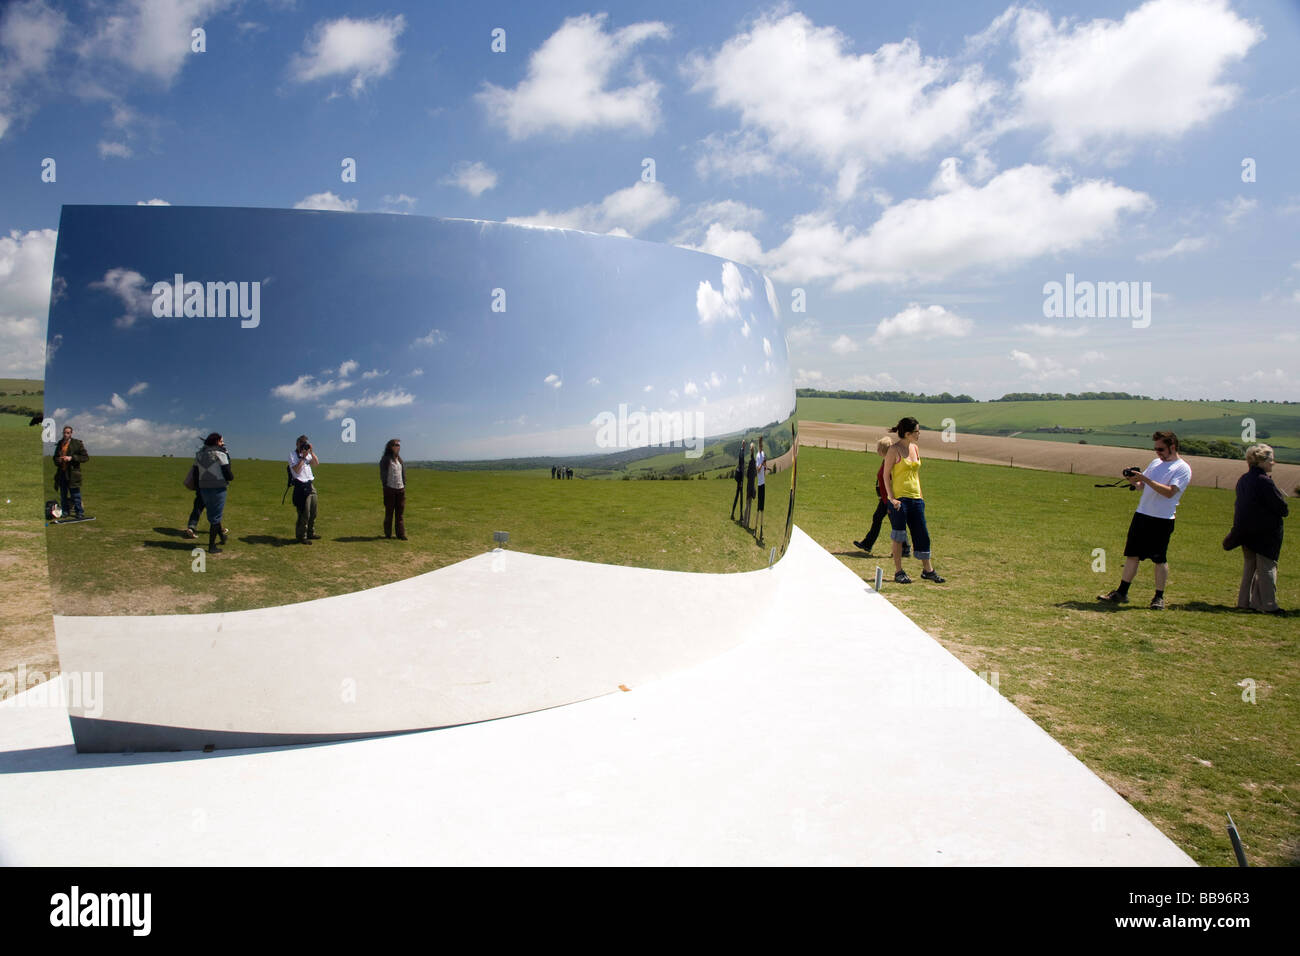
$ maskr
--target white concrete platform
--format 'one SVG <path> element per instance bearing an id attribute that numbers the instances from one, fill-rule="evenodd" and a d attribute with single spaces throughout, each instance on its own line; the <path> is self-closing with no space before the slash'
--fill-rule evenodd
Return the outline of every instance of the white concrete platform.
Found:
<path id="1" fill-rule="evenodd" d="M 175 754 L 77 754 L 65 710 L 40 704 L 35 690 L 0 704 L 0 862 L 11 865 L 269 864 L 776 865 L 1192 865 L 1191 860 L 1075 758 L 797 528 L 788 555 L 767 575 L 774 601 L 750 618 L 748 640 L 707 660 L 622 692 L 522 716 L 400 736 L 294 748 Z"/>

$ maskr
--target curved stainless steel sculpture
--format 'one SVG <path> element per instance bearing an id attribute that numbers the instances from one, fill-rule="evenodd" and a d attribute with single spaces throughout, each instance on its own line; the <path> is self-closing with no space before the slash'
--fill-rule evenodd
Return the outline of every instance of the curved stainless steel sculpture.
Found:
<path id="1" fill-rule="evenodd" d="M 47 438 L 69 424 L 91 456 L 82 467 L 84 506 L 97 522 L 48 528 L 51 577 L 64 670 L 114 670 L 111 618 L 155 623 L 135 630 L 166 641 L 159 627 L 226 634 L 275 609 L 309 617 L 330 640 L 351 641 L 357 622 L 338 604 L 322 619 L 313 604 L 446 571 L 503 543 L 508 552 L 662 571 L 737 572 L 765 568 L 785 551 L 791 528 L 796 453 L 793 379 L 773 285 L 748 267 L 682 248 L 570 231 L 406 216 L 231 208 L 68 206 L 61 219 L 50 311 Z M 219 555 L 182 532 L 194 495 L 180 485 L 203 434 L 223 434 L 234 471 L 223 518 L 232 535 Z M 426 727 L 549 706 L 607 691 L 620 664 L 588 681 L 567 681 L 564 692 L 433 719 L 416 706 L 400 721 L 326 722 L 335 736 Z M 317 548 L 297 547 L 293 506 L 282 502 L 288 457 L 299 434 L 308 434 L 319 457 Z M 387 540 L 377 461 L 391 438 L 399 438 L 406 467 L 406 541 Z M 749 446 L 763 441 L 762 512 L 747 500 Z M 274 721 L 229 729 L 311 739 L 318 729 Z M 369 627 L 404 634 L 429 622 L 392 618 L 373 607 Z M 606 604 L 594 602 L 589 627 L 610 626 Z M 449 619 L 457 594 L 434 587 Z M 54 483 L 53 444 L 46 444 L 47 477 Z M 136 637 L 123 657 L 149 654 Z M 140 723 L 136 710 L 116 722 Z"/>

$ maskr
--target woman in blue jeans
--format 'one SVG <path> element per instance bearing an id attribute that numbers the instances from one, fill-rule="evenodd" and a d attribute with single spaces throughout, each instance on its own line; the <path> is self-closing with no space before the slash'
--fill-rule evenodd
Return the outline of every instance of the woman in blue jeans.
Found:
<path id="1" fill-rule="evenodd" d="M 217 538 L 224 545 L 228 539 L 222 524 L 222 520 L 228 485 L 233 476 L 223 437 L 214 431 L 204 440 L 204 446 L 196 453 L 195 463 L 198 473 L 197 484 L 210 521 L 208 549 L 209 554 L 222 553 L 217 544 Z"/>
<path id="2" fill-rule="evenodd" d="M 892 431 L 899 437 L 887 454 L 883 467 L 883 476 L 891 526 L 892 554 L 896 570 L 894 582 L 904 584 L 913 583 L 902 567 L 902 545 L 910 529 L 914 556 L 923 562 L 922 578 L 937 583 L 943 583 L 945 579 L 939 576 L 931 564 L 931 551 L 919 478 L 921 463 L 918 444 L 920 436 L 919 423 L 914 417 L 904 417 Z"/>

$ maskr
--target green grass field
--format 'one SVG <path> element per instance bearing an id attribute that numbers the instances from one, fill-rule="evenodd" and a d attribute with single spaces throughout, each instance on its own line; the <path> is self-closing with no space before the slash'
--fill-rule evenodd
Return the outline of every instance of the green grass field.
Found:
<path id="1" fill-rule="evenodd" d="M 769 546 L 781 543 L 788 503 L 789 473 L 770 475 L 764 546 L 727 517 L 735 487 L 731 481 L 553 481 L 547 472 L 449 472 L 409 468 L 406 519 L 409 542 L 382 538 L 382 494 L 375 465 L 321 465 L 317 470 L 320 540 L 309 548 L 294 543 L 295 512 L 289 499 L 281 505 L 285 470 L 280 462 L 236 460 L 224 520 L 233 533 L 222 554 L 205 559 L 202 573 L 192 570 L 193 548 L 206 544 L 206 519 L 200 522 L 201 542 L 180 537 L 194 497 L 181 484 L 188 460 L 93 456 L 84 467 L 83 497 L 94 522 L 53 526 L 48 537 L 54 601 L 69 614 L 152 614 L 228 611 L 289 603 L 345 593 L 411 577 L 492 550 L 494 530 L 509 531 L 511 550 L 613 564 L 702 572 L 749 570 L 767 566 Z M 46 484 L 52 484 L 52 466 L 46 462 Z"/>
<path id="2" fill-rule="evenodd" d="M 924 427 L 941 431 L 944 419 L 952 418 L 958 430 L 979 434 L 1016 434 L 1022 438 L 1076 442 L 1082 438 L 1089 443 L 1144 448 L 1155 430 L 1174 430 L 1182 439 L 1221 440 L 1241 444 L 1243 418 L 1254 418 L 1257 433 L 1268 432 L 1268 437 L 1259 439 L 1273 445 L 1278 461 L 1300 463 L 1300 405 L 1276 405 L 1263 403 L 1114 400 L 994 402 L 927 404 L 799 397 L 797 410 L 801 419 L 854 424 L 891 425 L 904 416 L 916 416 Z M 1085 434 L 1034 433 L 1034 428 L 1058 426 L 1090 428 Z"/>
<path id="3" fill-rule="evenodd" d="M 1117 581 L 1124 535 L 1137 496 L 1093 487 L 1092 477 L 929 460 L 924 484 L 936 561 L 948 584 L 886 585 L 885 596 L 974 670 L 998 672 L 1000 691 L 1124 796 L 1194 858 L 1207 865 L 1232 865 L 1222 812 L 1233 812 L 1253 865 L 1300 864 L 1300 704 L 1300 621 L 1232 612 L 1241 558 L 1218 547 L 1231 517 L 1232 492 L 1193 487 L 1183 500 L 1172 550 L 1167 612 L 1150 612 L 1151 567 L 1143 566 L 1133 590 L 1135 603 L 1116 609 L 1093 600 Z M 203 576 L 190 570 L 192 542 L 178 537 L 191 497 L 181 486 L 183 459 L 93 459 L 87 466 L 86 502 L 97 522 L 50 528 L 64 611 L 118 613 L 201 611 L 312 598 L 389 580 L 392 555 L 404 554 L 403 577 L 490 549 L 493 529 L 511 530 L 511 548 L 648 566 L 665 566 L 669 553 L 694 555 L 700 570 L 720 570 L 737 555 L 762 565 L 767 551 L 724 517 L 734 486 L 725 481 L 556 482 L 542 472 L 487 476 L 515 499 L 501 509 L 478 473 L 411 472 L 410 543 L 379 540 L 382 511 L 374 466 L 321 467 L 321 532 L 326 539 L 311 548 L 291 545 L 293 508 L 279 505 L 283 468 L 278 462 L 238 462 L 226 518 L 234 533 L 228 551 L 211 559 Z M 49 601 L 40 590 L 44 567 L 38 430 L 0 415 L 0 476 L 5 486 L 0 561 L 5 600 L 0 613 L 0 669 L 50 667 Z M 802 448 L 796 522 L 865 580 L 883 560 L 863 557 L 850 543 L 867 529 L 875 455 Z M 1291 540 L 1281 554 L 1279 599 L 1284 607 L 1300 607 Z M 17 642 L 14 623 L 22 619 L 44 635 Z M 1106 551 L 1107 571 L 1092 571 L 1098 547 Z M 651 519 L 667 512 L 678 519 L 666 530 Z M 559 539 L 547 529 L 559 526 L 577 530 Z M 789 485 L 768 500 L 784 501 Z"/>
<path id="4" fill-rule="evenodd" d="M 918 581 L 919 562 L 904 562 L 917 584 L 885 586 L 884 595 L 975 671 L 997 671 L 1000 691 L 1107 781 L 1194 858 L 1207 865 L 1232 865 L 1223 812 L 1230 811 L 1242 830 L 1252 864 L 1300 865 L 1300 619 L 1233 612 L 1241 567 L 1240 552 L 1224 553 L 1219 545 L 1231 522 L 1233 492 L 1195 487 L 1183 497 L 1170 555 L 1171 574 L 1164 613 L 1146 609 L 1153 589 L 1151 565 L 1143 564 L 1133 588 L 1134 603 L 1116 608 L 1094 600 L 1118 582 L 1124 537 L 1137 497 L 1119 489 L 1094 489 L 1092 477 L 929 460 L 923 484 L 936 566 L 949 582 L 938 586 Z M 879 563 L 892 573 L 890 560 L 864 557 L 850 544 L 866 531 L 874 501 L 867 470 L 879 462 L 875 455 L 804 447 L 801 451 L 796 523 L 866 580 Z M 1283 608 L 1300 607 L 1292 544 L 1281 555 L 1278 598 Z M 1105 573 L 1091 570 L 1098 547 L 1107 553 Z M 1254 682 L 1254 704 L 1243 701 L 1246 680 Z"/>

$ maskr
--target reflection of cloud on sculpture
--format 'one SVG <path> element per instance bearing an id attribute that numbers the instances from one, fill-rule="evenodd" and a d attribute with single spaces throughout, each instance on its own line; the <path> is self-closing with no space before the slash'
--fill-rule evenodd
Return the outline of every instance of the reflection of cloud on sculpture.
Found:
<path id="1" fill-rule="evenodd" d="M 101 280 L 91 283 L 91 288 L 102 289 L 117 297 L 125 308 L 124 312 L 114 320 L 116 325 L 121 328 L 128 328 L 134 325 L 138 319 L 150 315 L 152 311 L 153 297 L 146 287 L 146 278 L 137 271 L 119 267 L 107 271 Z"/>
<path id="2" fill-rule="evenodd" d="M 561 230 L 539 230 L 486 222 L 371 214 L 173 207 L 71 207 L 66 208 L 58 280 L 67 280 L 68 299 L 51 303 L 50 343 L 64 335 L 59 371 L 49 379 L 51 402 L 91 414 L 115 392 L 131 407 L 113 412 L 147 422 L 201 421 L 223 432 L 239 457 L 279 458 L 294 429 L 355 417 L 360 442 L 347 443 L 331 428 L 314 435 L 323 462 L 371 461 L 365 435 L 401 435 L 406 460 L 456 460 L 597 452 L 593 419 L 625 402 L 630 410 L 702 416 L 709 437 L 760 427 L 787 417 L 795 401 L 784 336 L 773 310 L 776 289 L 753 269 L 675 247 Z M 114 325 L 133 293 L 147 289 L 147 276 L 237 279 L 275 276 L 262 290 L 261 322 L 253 329 L 192 316 Z M 176 356 L 221 354 L 223 373 L 212 387 L 195 388 L 192 373 Z M 508 291 L 508 309 L 494 308 L 497 288 Z M 405 358 L 413 349 L 421 362 L 413 369 Z M 129 395 L 132 384 L 148 381 L 148 389 Z M 111 248 L 93 238 L 115 235 Z M 145 241 L 162 229 L 166 242 Z"/>

